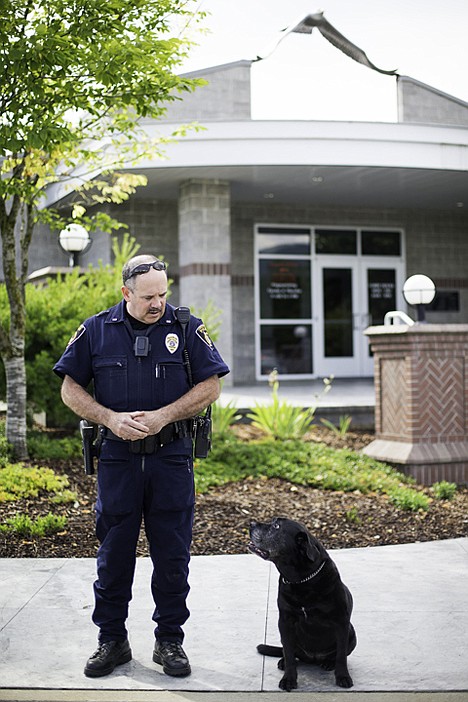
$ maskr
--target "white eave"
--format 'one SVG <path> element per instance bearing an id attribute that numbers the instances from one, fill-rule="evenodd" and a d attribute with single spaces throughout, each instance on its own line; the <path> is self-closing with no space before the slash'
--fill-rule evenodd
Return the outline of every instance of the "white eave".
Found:
<path id="1" fill-rule="evenodd" d="M 168 161 L 147 162 L 140 165 L 158 167 L 195 167 L 199 165 L 332 165 L 420 168 L 431 168 L 449 170 L 468 170 L 468 128 L 391 124 L 386 123 L 322 122 L 247 121 L 237 122 L 209 123 L 204 130 L 195 134 L 190 133 L 178 143 L 167 149 Z M 147 129 L 156 137 L 161 129 L 161 124 Z M 164 125 L 168 129 L 177 125 Z"/>
<path id="2" fill-rule="evenodd" d="M 140 172 L 179 169 L 193 171 L 192 177 L 197 177 L 198 169 L 227 169 L 247 167 L 298 167 L 313 166 L 358 168 L 417 169 L 447 172 L 468 172 L 468 129 L 463 127 L 415 124 L 307 121 L 266 121 L 246 120 L 242 121 L 204 123 L 202 131 L 188 131 L 187 135 L 164 149 L 167 158 L 141 161 L 136 170 Z M 180 125 L 158 122 L 144 125 L 150 137 L 168 136 Z M 54 185 L 48 189 L 47 207 L 70 192 L 70 186 Z"/>

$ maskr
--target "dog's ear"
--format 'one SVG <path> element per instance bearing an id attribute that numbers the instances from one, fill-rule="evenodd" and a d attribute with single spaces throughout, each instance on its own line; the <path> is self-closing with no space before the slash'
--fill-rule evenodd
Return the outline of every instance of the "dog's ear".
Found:
<path id="1" fill-rule="evenodd" d="M 317 559 L 320 554 L 319 550 L 314 543 L 314 541 L 306 531 L 301 531 L 297 533 L 295 538 L 298 549 L 308 558 L 313 561 L 317 560 Z"/>

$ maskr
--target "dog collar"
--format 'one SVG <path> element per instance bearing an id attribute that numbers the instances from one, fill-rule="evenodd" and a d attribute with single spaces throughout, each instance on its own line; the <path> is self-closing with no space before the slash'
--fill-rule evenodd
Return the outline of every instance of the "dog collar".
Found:
<path id="1" fill-rule="evenodd" d="M 319 574 L 326 562 L 327 561 L 323 561 L 319 568 L 307 577 L 299 581 L 289 581 L 284 578 L 284 576 L 281 576 L 284 584 L 289 584 L 293 585 L 305 583 L 305 582 L 309 581 Z"/>

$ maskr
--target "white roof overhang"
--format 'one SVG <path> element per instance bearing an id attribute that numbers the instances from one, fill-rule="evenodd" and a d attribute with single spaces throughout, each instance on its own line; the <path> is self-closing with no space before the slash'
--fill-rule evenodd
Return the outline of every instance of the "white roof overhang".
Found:
<path id="1" fill-rule="evenodd" d="M 135 170 L 148 176 L 148 187 L 137 189 L 137 199 L 177 199 L 180 184 L 189 179 L 220 179 L 230 181 L 232 201 L 263 201 L 267 199 L 279 202 L 318 205 L 454 209 L 468 203 L 468 129 L 463 127 L 392 123 L 323 122 L 296 121 L 253 121 L 205 123 L 203 131 L 189 131 L 186 136 L 165 148 L 166 158 L 142 161 Z M 151 136 L 170 134 L 177 125 L 158 122 L 144 126 Z M 54 185 L 48 191 L 48 205 L 67 194 L 60 185 Z"/>

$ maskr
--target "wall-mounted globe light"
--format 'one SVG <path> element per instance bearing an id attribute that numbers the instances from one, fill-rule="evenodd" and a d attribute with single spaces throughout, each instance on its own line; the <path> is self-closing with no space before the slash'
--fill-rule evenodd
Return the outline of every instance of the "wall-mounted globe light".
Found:
<path id="1" fill-rule="evenodd" d="M 425 323 L 425 305 L 430 304 L 434 298 L 436 290 L 434 282 L 427 276 L 419 274 L 412 276 L 405 281 L 403 288 L 403 294 L 407 303 L 416 307 L 417 313 L 417 321 L 421 323 Z"/>
<path id="2" fill-rule="evenodd" d="M 78 266 L 79 256 L 89 250 L 92 243 L 92 241 L 87 230 L 81 225 L 75 223 L 71 223 L 59 233 L 59 243 L 62 248 L 69 256 L 69 263 L 70 267 Z"/>

